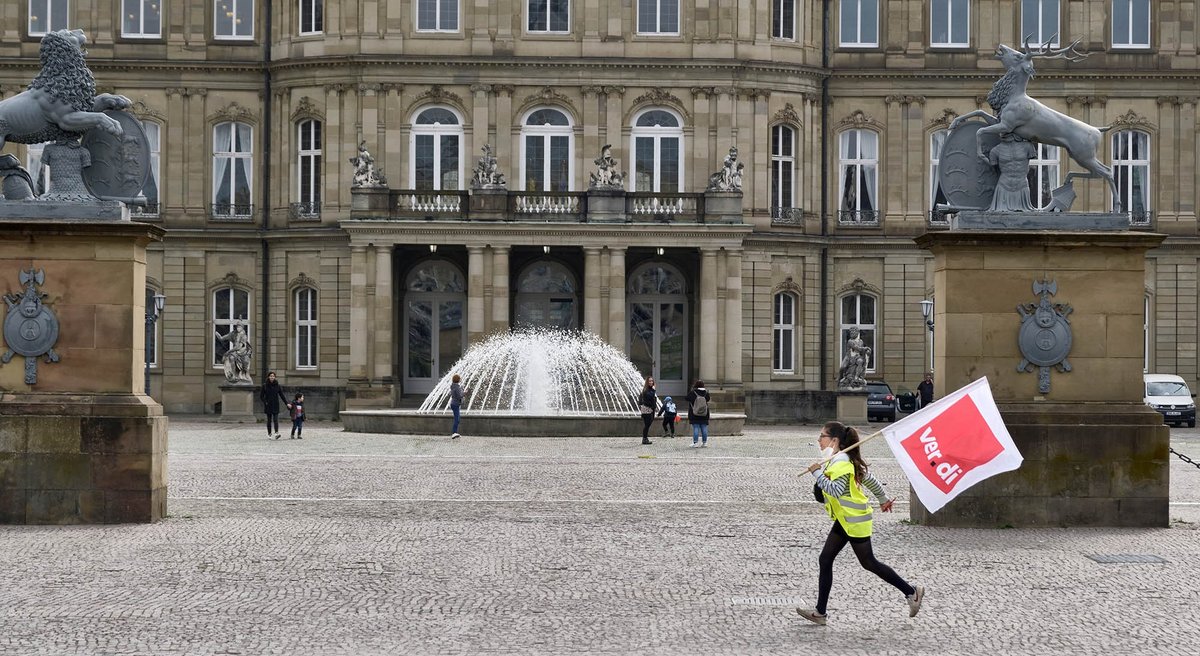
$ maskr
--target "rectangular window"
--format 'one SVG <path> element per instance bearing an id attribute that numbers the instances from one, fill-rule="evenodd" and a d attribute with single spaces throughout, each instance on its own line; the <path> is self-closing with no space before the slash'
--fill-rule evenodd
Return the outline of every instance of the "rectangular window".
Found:
<path id="1" fill-rule="evenodd" d="M 122 36 L 128 38 L 157 38 L 161 36 L 161 0 L 123 0 L 122 29 Z"/>
<path id="2" fill-rule="evenodd" d="M 794 352 L 795 332 L 795 298 L 792 294 L 784 292 L 775 295 L 773 318 L 773 342 L 772 365 L 773 373 L 784 374 L 791 374 L 795 372 Z"/>
<path id="3" fill-rule="evenodd" d="M 1112 136 L 1112 167 L 1123 212 L 1130 214 L 1131 220 L 1134 224 L 1148 224 L 1150 207 L 1149 198 L 1149 174 L 1150 168 L 1149 135 L 1139 131 L 1122 131 Z"/>
<path id="4" fill-rule="evenodd" d="M 569 33 L 569 0 L 528 0 L 528 31 L 532 33 Z"/>
<path id="5" fill-rule="evenodd" d="M 158 327 L 161 320 L 161 315 L 158 321 L 151 322 L 147 321 L 149 328 L 146 332 L 145 338 L 147 341 L 145 353 L 147 364 L 150 368 L 157 368 L 159 363 L 158 352 Z M 147 287 L 145 290 L 145 306 L 149 317 L 154 311 L 154 297 L 157 293 L 153 288 Z"/>
<path id="6" fill-rule="evenodd" d="M 318 361 L 317 356 L 317 297 L 316 290 L 309 287 L 304 287 L 296 290 L 295 295 L 296 329 L 296 356 L 295 365 L 297 369 L 316 369 Z"/>
<path id="7" fill-rule="evenodd" d="M 795 147 L 795 131 L 787 125 L 777 125 L 772 128 L 771 161 L 771 198 L 772 206 L 780 212 L 792 209 L 795 205 L 794 199 Z"/>
<path id="8" fill-rule="evenodd" d="M 141 208 L 136 206 L 131 207 L 131 211 L 144 215 L 155 216 L 159 214 L 161 189 L 160 182 L 160 142 L 161 128 L 159 124 L 151 121 L 142 120 L 142 126 L 146 134 L 150 155 L 150 174 L 141 193 L 146 198 L 146 205 Z"/>
<path id="9" fill-rule="evenodd" d="M 796 0 L 772 0 L 772 38 L 788 40 L 795 40 L 796 25 L 795 8 Z"/>
<path id="10" fill-rule="evenodd" d="M 1028 37 L 1031 42 L 1040 44 L 1049 41 L 1051 46 L 1057 47 L 1060 42 L 1060 0 L 1022 0 L 1022 18 L 1021 43 Z"/>
<path id="11" fill-rule="evenodd" d="M 227 39 L 249 40 L 253 38 L 254 30 L 254 0 L 214 0 L 214 34 L 216 38 Z"/>
<path id="12" fill-rule="evenodd" d="M 458 15 L 459 11 L 458 0 L 417 0 L 416 6 L 417 10 L 417 27 L 419 31 L 458 32 Z"/>
<path id="13" fill-rule="evenodd" d="M 839 141 L 841 169 L 839 224 L 877 224 L 879 219 L 877 199 L 878 134 L 872 131 L 852 129 L 842 133 Z"/>
<path id="14" fill-rule="evenodd" d="M 967 47 L 969 43 L 969 0 L 933 0 L 931 7 L 931 47 Z"/>
<path id="15" fill-rule="evenodd" d="M 1114 48 L 1150 48 L 1150 0 L 1112 0 L 1112 21 L 1113 31 L 1112 44 Z"/>
<path id="16" fill-rule="evenodd" d="M 45 143 L 27 145 L 26 167 L 33 180 L 34 186 L 34 193 L 39 196 L 45 194 L 49 187 L 49 168 L 42 164 L 42 156 Z"/>
<path id="17" fill-rule="evenodd" d="M 937 206 L 949 204 L 940 186 L 940 155 L 949 131 L 945 130 L 939 130 L 931 134 L 930 151 L 930 221 L 943 222 L 947 219 L 938 211 Z"/>
<path id="18" fill-rule="evenodd" d="M 214 127 L 213 205 L 212 216 L 228 218 L 252 216 L 252 126 L 240 123 L 222 123 Z"/>
<path id="19" fill-rule="evenodd" d="M 679 0 L 638 0 L 638 23 L 637 32 L 641 34 L 667 34 L 674 35 L 679 34 L 680 6 Z"/>
<path id="20" fill-rule="evenodd" d="M 323 0 L 299 0 L 299 35 L 306 35 L 319 34 L 323 32 Z"/>
<path id="21" fill-rule="evenodd" d="M 42 36 L 49 32 L 67 28 L 69 23 L 69 0 L 29 0 L 29 12 L 28 35 L 33 36 Z"/>
<path id="22" fill-rule="evenodd" d="M 1059 147 L 1043 144 L 1037 144 L 1037 156 L 1029 162 L 1028 180 L 1031 204 L 1037 209 L 1046 209 L 1052 201 L 1051 193 L 1059 184 L 1059 173 L 1060 151 Z"/>
<path id="23" fill-rule="evenodd" d="M 878 43 L 878 0 L 841 0 L 840 9 L 840 45 L 844 47 L 876 47 Z"/>
<path id="24" fill-rule="evenodd" d="M 299 214 L 305 216 L 319 216 L 321 200 L 321 168 L 322 164 L 321 133 L 322 125 L 320 121 L 310 119 L 301 121 L 298 126 L 299 149 L 298 154 L 298 176 L 299 188 L 298 192 Z"/>

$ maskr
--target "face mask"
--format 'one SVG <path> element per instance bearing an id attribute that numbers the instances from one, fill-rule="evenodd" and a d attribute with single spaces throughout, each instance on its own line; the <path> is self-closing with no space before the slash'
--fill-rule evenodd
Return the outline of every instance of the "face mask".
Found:
<path id="1" fill-rule="evenodd" d="M 820 458 L 825 459 L 832 457 L 836 452 L 833 447 L 826 447 L 820 450 Z"/>

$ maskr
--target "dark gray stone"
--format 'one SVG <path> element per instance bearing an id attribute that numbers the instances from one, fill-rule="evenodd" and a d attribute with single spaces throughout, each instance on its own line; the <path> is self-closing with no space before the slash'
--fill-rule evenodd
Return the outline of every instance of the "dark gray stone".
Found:
<path id="1" fill-rule="evenodd" d="M 1085 231 L 1128 231 L 1130 226 L 1128 215 L 1120 213 L 1047 212 L 999 212 L 976 210 L 963 210 L 951 217 L 951 230 L 990 230 Z"/>

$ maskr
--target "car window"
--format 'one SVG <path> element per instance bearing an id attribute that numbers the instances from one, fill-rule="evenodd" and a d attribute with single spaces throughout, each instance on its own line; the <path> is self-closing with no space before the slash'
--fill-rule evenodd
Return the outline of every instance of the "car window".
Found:
<path id="1" fill-rule="evenodd" d="M 1148 382 L 1146 385 L 1146 396 L 1190 396 L 1190 392 L 1186 384 L 1175 382 Z"/>
<path id="2" fill-rule="evenodd" d="M 891 389 L 887 384 L 877 383 L 868 383 L 867 388 L 868 392 L 874 394 L 891 394 Z"/>

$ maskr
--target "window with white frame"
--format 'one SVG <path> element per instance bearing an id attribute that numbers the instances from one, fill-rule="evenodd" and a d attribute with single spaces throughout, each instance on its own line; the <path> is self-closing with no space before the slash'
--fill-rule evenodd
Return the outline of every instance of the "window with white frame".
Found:
<path id="1" fill-rule="evenodd" d="M 221 367 L 223 357 L 232 345 L 232 338 L 226 338 L 234 329 L 235 325 L 240 325 L 248 345 L 251 341 L 251 326 L 248 320 L 249 312 L 249 293 L 241 289 L 229 287 L 222 287 L 213 292 L 212 320 L 214 329 L 213 342 L 213 367 Z"/>
<path id="2" fill-rule="evenodd" d="M 631 133 L 631 150 L 634 154 L 634 167 L 632 184 L 634 191 L 664 193 L 678 193 L 683 178 L 684 162 L 682 157 L 683 139 L 682 123 L 677 115 L 670 111 L 662 109 L 649 109 L 636 116 Z"/>
<path id="3" fill-rule="evenodd" d="M 570 191 L 573 159 L 572 127 L 569 118 L 557 109 L 544 108 L 531 111 L 522 124 L 522 162 L 521 177 L 525 191 Z"/>
<path id="4" fill-rule="evenodd" d="M 295 290 L 294 295 L 295 321 L 295 346 L 296 350 L 295 365 L 296 369 L 316 369 L 318 365 L 317 351 L 318 341 L 317 306 L 317 291 L 310 287 L 300 287 Z"/>
<path id="5" fill-rule="evenodd" d="M 298 157 L 297 168 L 298 194 L 297 199 L 300 205 L 300 213 L 306 215 L 319 214 L 321 201 L 322 167 L 322 122 L 315 119 L 304 119 L 297 124 L 298 138 Z"/>
<path id="6" fill-rule="evenodd" d="M 67 28 L 69 23 L 69 0 L 29 0 L 28 31 L 29 36 L 42 36 L 49 32 Z"/>
<path id="7" fill-rule="evenodd" d="M 240 39 L 249 40 L 253 38 L 254 30 L 254 0 L 214 0 L 214 34 L 216 38 L 225 39 Z"/>
<path id="8" fill-rule="evenodd" d="M 782 374 L 790 374 L 795 373 L 795 332 L 797 300 L 794 294 L 790 292 L 779 292 L 774 296 L 773 324 L 772 369 L 773 373 Z"/>
<path id="9" fill-rule="evenodd" d="M 879 25 L 878 8 L 878 0 L 841 0 L 840 7 L 840 38 L 839 42 L 842 47 L 877 47 L 879 40 L 878 29 Z"/>
<path id="10" fill-rule="evenodd" d="M 446 32 L 457 32 L 459 28 L 459 5 L 458 0 L 417 0 L 415 3 L 417 15 L 417 31 Z"/>
<path id="11" fill-rule="evenodd" d="M 568 33 L 570 29 L 570 0 L 528 0 L 528 16 L 527 31 L 533 33 Z"/>
<path id="12" fill-rule="evenodd" d="M 861 293 L 848 295 L 841 298 L 840 313 L 841 338 L 839 344 L 839 362 L 844 358 L 845 346 L 850 337 L 851 329 L 858 328 L 859 336 L 865 346 L 869 349 L 866 370 L 869 374 L 875 371 L 878 354 L 876 348 L 876 297 Z"/>
<path id="13" fill-rule="evenodd" d="M 1060 42 L 1060 0 L 1022 0 L 1021 12 L 1022 27 L 1020 41 L 1024 42 L 1026 38 L 1035 43 L 1044 43 L 1049 41 L 1051 46 L 1058 46 Z"/>
<path id="14" fill-rule="evenodd" d="M 300 35 L 308 35 L 319 34 L 323 32 L 323 8 L 324 0 L 299 0 L 299 9 L 298 13 L 299 21 L 299 29 L 298 31 Z"/>
<path id="15" fill-rule="evenodd" d="M 637 0 L 638 14 L 637 32 L 641 34 L 678 34 L 680 21 L 680 0 Z"/>
<path id="16" fill-rule="evenodd" d="M 162 0 L 123 0 L 122 25 L 122 36 L 126 38 L 157 38 L 161 36 L 161 27 L 162 17 L 161 12 Z"/>
<path id="17" fill-rule="evenodd" d="M 1029 161 L 1028 179 L 1031 203 L 1037 209 L 1044 209 L 1050 206 L 1052 199 L 1051 192 L 1059 186 L 1060 147 L 1043 144 L 1037 144 L 1037 156 Z"/>
<path id="18" fill-rule="evenodd" d="M 932 0 L 930 15 L 931 19 L 931 47 L 967 47 L 969 43 L 969 35 L 970 19 L 969 0 Z"/>
<path id="19" fill-rule="evenodd" d="M 148 322 L 150 326 L 150 330 L 146 331 L 145 338 L 147 342 L 145 351 L 146 363 L 150 368 L 157 368 L 159 364 L 159 327 L 161 323 L 161 316 L 158 321 Z M 145 287 L 145 307 L 149 310 L 155 307 L 155 303 L 154 298 L 158 291 L 150 287 Z"/>
<path id="20" fill-rule="evenodd" d="M 772 0 L 772 37 L 777 39 L 796 40 L 796 0 Z"/>
<path id="21" fill-rule="evenodd" d="M 931 216 L 938 216 L 936 212 L 939 205 L 948 203 L 947 199 L 940 186 L 940 155 L 949 132 L 948 130 L 937 130 L 930 135 L 930 204 Z"/>
<path id="22" fill-rule="evenodd" d="M 253 132 L 251 126 L 240 122 L 226 122 L 214 125 L 212 215 L 220 217 L 245 217 L 252 215 L 252 182 Z"/>
<path id="23" fill-rule="evenodd" d="M 1150 48 L 1150 28 L 1151 13 L 1150 0 L 1112 0 L 1112 44 L 1114 48 Z"/>
<path id="24" fill-rule="evenodd" d="M 839 221 L 845 223 L 873 223 L 878 221 L 877 189 L 878 145 L 878 133 L 865 129 L 851 129 L 841 133 L 839 139 L 840 182 Z"/>
<path id="25" fill-rule="evenodd" d="M 461 147 L 463 131 L 460 118 L 453 110 L 443 107 L 431 107 L 420 111 L 413 124 L 410 172 L 412 188 L 422 190 L 459 190 L 461 175 Z"/>
<path id="26" fill-rule="evenodd" d="M 795 155 L 796 141 L 796 132 L 792 127 L 782 124 L 772 126 L 771 139 L 771 199 L 772 207 L 782 211 L 792 208 L 796 205 L 794 196 L 796 159 Z"/>
<path id="27" fill-rule="evenodd" d="M 146 200 L 146 205 L 142 212 L 143 214 L 154 215 L 159 214 L 160 208 L 161 188 L 160 165 L 161 126 L 156 122 L 142 119 L 141 124 L 146 135 L 148 148 L 150 152 L 150 173 L 143 188 L 142 193 Z"/>
<path id="28" fill-rule="evenodd" d="M 1112 168 L 1123 212 L 1129 213 L 1136 218 L 1145 217 L 1150 208 L 1149 186 L 1150 158 L 1149 148 L 1150 142 L 1149 134 L 1140 131 L 1126 130 L 1112 135 Z"/>
<path id="29" fill-rule="evenodd" d="M 43 165 L 42 158 L 45 143 L 39 143 L 37 144 L 27 144 L 26 167 L 34 183 L 34 193 L 39 196 L 44 194 L 48 191 L 50 171 L 48 167 Z"/>

